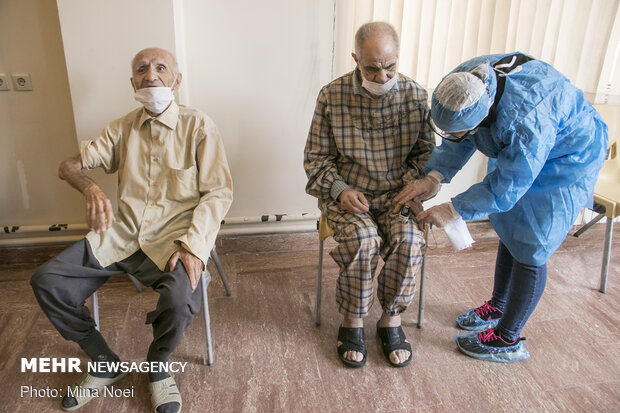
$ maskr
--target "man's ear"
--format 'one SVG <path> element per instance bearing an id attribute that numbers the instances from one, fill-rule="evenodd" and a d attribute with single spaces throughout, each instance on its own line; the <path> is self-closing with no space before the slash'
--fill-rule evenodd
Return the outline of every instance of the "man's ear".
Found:
<path id="1" fill-rule="evenodd" d="M 181 83 L 182 79 L 182 73 L 178 73 L 176 77 L 176 82 L 175 80 L 174 84 L 172 88 L 172 91 L 176 91 L 179 87 Z"/>
<path id="2" fill-rule="evenodd" d="M 353 52 L 352 51 L 351 55 L 354 60 L 357 63 L 355 64 L 359 64 L 359 62 L 355 53 Z"/>
<path id="3" fill-rule="evenodd" d="M 130 82 L 135 93 L 137 90 L 134 83 L 133 78 L 132 76 L 130 79 Z"/>

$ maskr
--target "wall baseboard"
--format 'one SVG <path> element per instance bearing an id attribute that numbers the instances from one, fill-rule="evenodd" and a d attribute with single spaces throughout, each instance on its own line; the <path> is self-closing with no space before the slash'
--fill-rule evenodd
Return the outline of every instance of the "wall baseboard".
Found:
<path id="1" fill-rule="evenodd" d="M 228 220 L 222 225 L 218 235 L 224 236 L 250 235 L 280 233 L 309 232 L 317 229 L 317 217 L 313 215 L 308 215 L 307 217 L 291 220 L 267 220 L 263 222 L 236 220 Z M 0 248 L 5 247 L 13 247 L 56 244 L 76 242 L 84 237 L 88 233 L 87 229 L 83 229 L 56 231 L 42 230 L 36 229 L 33 231 L 27 230 L 23 232 L 19 231 L 12 233 L 0 233 Z M 42 225 L 41 228 L 48 228 Z"/>

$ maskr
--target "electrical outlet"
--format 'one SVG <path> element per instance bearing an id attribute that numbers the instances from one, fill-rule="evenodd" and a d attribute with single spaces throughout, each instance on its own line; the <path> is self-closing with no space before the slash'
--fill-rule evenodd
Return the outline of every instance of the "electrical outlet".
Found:
<path id="1" fill-rule="evenodd" d="M 0 73 L 0 91 L 9 90 L 10 90 L 8 79 L 8 77 L 6 73 Z"/>
<path id="2" fill-rule="evenodd" d="M 16 91 L 32 91 L 32 84 L 31 79 L 29 73 L 13 73 L 11 74 L 13 81 L 14 87 Z"/>

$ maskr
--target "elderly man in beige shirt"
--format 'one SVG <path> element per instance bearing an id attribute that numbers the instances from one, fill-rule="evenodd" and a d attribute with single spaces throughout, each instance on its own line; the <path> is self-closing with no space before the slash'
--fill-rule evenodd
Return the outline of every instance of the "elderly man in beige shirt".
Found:
<path id="1" fill-rule="evenodd" d="M 160 294 L 155 310 L 147 314 L 146 322 L 152 324 L 154 337 L 147 354 L 148 362 L 167 362 L 200 307 L 200 297 L 197 288 L 222 221 L 232 202 L 232 181 L 219 132 L 211 119 L 197 110 L 178 106 L 174 101 L 173 91 L 179 87 L 182 78 L 173 55 L 167 51 L 157 48 L 141 50 L 132 61 L 132 82 L 136 100 L 145 105 L 110 123 L 96 138 L 82 142 L 79 154 L 63 162 L 58 174 L 86 197 L 87 221 L 91 230 L 85 238 L 39 268 L 32 277 L 31 284 L 42 309 L 64 338 L 76 342 L 93 361 L 119 362 L 119 357 L 108 347 L 83 302 L 112 275 L 128 273 Z M 151 371 L 149 379 L 154 409 L 160 413 L 181 411 L 181 396 L 174 380 L 167 372 Z M 88 372 L 80 386 L 83 390 L 74 397 L 66 395 L 60 404 L 64 410 L 77 410 L 108 386 L 121 379 L 124 374 L 111 371 Z M 107 173 L 118 172 L 118 212 L 114 214 L 110 201 L 97 184 L 82 171 L 100 167 Z"/>

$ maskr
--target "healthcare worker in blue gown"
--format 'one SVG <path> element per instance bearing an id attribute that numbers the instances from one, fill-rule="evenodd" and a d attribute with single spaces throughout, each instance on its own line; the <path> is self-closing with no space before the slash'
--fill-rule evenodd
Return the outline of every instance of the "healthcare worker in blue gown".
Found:
<path id="1" fill-rule="evenodd" d="M 413 183 L 394 200 L 397 206 L 408 202 L 428 199 L 437 193 L 441 183 L 448 183 L 478 149 L 489 158 L 487 175 L 483 180 L 445 203 L 417 214 L 418 221 L 442 227 L 454 219 L 476 220 L 488 217 L 500 239 L 496 263 L 493 293 L 489 301 L 458 316 L 457 323 L 461 328 L 475 332 L 455 337 L 458 348 L 471 357 L 489 361 L 512 362 L 530 357 L 520 338 L 521 330 L 537 305 L 546 284 L 547 261 L 563 241 L 582 208 L 592 205 L 594 186 L 605 158 L 608 141 L 607 128 L 596 111 L 584 98 L 583 92 L 572 85 L 569 80 L 548 64 L 520 53 L 481 56 L 462 63 L 439 83 L 432 97 L 431 116 L 434 130 L 444 138 L 442 144 L 433 151 L 426 166 L 426 177 Z"/>

